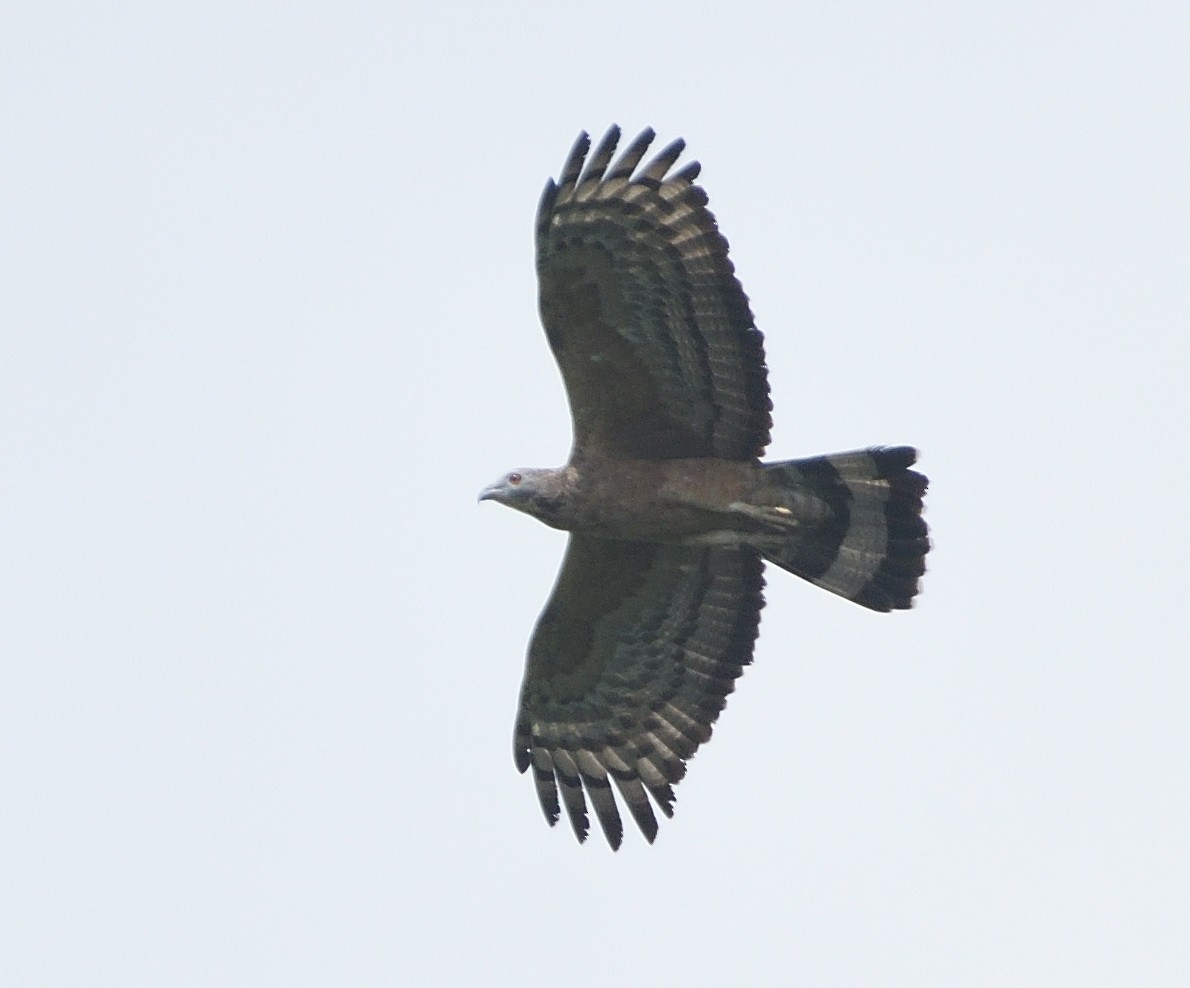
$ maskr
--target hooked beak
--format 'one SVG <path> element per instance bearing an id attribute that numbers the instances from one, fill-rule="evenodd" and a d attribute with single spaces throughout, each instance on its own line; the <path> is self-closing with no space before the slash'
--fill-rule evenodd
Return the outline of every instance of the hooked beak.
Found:
<path id="1" fill-rule="evenodd" d="M 502 488 L 502 482 L 497 482 L 486 487 L 481 490 L 476 501 L 481 502 L 487 500 L 500 500 L 500 495 Z"/>

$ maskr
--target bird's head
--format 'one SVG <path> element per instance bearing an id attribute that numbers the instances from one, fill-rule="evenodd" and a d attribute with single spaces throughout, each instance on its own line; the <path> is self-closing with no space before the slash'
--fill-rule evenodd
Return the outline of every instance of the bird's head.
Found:
<path id="1" fill-rule="evenodd" d="M 561 527 L 559 517 L 565 498 L 566 470 L 527 468 L 510 472 L 494 483 L 484 488 L 479 495 L 479 501 L 492 500 L 528 514 L 554 527 Z"/>

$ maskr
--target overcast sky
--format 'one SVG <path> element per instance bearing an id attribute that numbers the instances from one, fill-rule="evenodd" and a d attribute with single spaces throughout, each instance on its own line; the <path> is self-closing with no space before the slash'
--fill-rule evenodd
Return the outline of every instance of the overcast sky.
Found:
<path id="1" fill-rule="evenodd" d="M 1190 638 L 1187 634 L 1190 328 L 1190 7 L 1179 3 L 65 4 L 16 2 L 0 11 L 0 973 L 3 984 L 786 983 L 813 985 L 1185 984 L 1190 977 Z M 765 338 L 775 407 L 773 458 L 903 442 L 921 448 L 935 548 L 916 609 L 876 615 L 773 570 L 756 655 L 651 848 L 632 830 L 619 854 L 544 824 L 530 782 L 512 766 L 511 733 L 525 647 L 565 546 L 563 535 L 475 495 L 508 468 L 562 463 L 570 441 L 565 395 L 537 320 L 531 226 L 538 196 L 581 128 L 600 135 L 611 122 L 687 139 Z"/>

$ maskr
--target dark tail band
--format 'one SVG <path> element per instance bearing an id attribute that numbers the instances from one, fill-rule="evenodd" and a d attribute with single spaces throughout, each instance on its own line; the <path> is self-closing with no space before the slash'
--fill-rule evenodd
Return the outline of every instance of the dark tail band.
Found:
<path id="1" fill-rule="evenodd" d="M 756 544 L 767 560 L 826 589 L 877 611 L 910 608 L 925 567 L 925 556 L 930 546 L 927 527 L 921 515 L 928 479 L 910 468 L 916 459 L 916 451 L 909 447 L 878 447 L 864 450 L 764 465 L 771 495 L 787 496 L 791 504 L 809 496 L 827 505 L 826 520 L 797 527 L 789 538 L 779 542 L 767 539 Z"/>

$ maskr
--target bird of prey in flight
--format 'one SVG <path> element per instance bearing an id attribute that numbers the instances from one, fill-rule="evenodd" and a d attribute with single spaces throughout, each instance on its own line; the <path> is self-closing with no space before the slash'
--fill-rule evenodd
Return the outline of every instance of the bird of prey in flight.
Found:
<path id="1" fill-rule="evenodd" d="M 653 804 L 672 817 L 675 785 L 713 726 L 751 655 L 759 627 L 765 561 L 875 611 L 909 608 L 917 591 L 930 541 L 921 514 L 927 479 L 911 469 L 917 451 L 908 447 L 882 447 L 766 464 L 759 460 L 770 439 L 771 407 L 762 339 L 701 186 L 696 161 L 674 170 L 685 143 L 676 139 L 641 168 L 655 132 L 644 130 L 613 162 L 621 131 L 613 126 L 592 153 L 587 133 L 579 136 L 556 182 L 548 181 L 536 217 L 536 256 L 541 321 L 565 382 L 573 423 L 570 461 L 558 469 L 517 469 L 482 491 L 479 498 L 504 503 L 570 535 L 554 589 L 531 637 L 514 734 L 515 765 L 532 773 L 541 806 L 551 826 L 564 808 L 579 842 L 588 834 L 587 799 L 611 847 L 618 848 L 624 834 L 613 786 L 648 842 L 658 833 Z"/>

